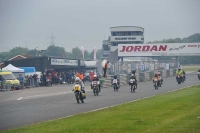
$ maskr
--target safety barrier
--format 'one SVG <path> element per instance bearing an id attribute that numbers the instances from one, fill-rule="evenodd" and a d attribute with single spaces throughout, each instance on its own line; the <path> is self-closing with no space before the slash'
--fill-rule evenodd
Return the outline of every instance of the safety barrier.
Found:
<path id="1" fill-rule="evenodd" d="M 38 83 L 39 82 L 37 82 L 33 79 L 30 79 L 26 80 L 22 81 L 24 82 L 20 82 L 20 85 L 15 84 L 15 85 L 8 83 L 7 83 L 0 81 L 0 91 L 8 91 L 19 90 L 29 88 L 33 88 L 39 86 Z"/>
<path id="2" fill-rule="evenodd" d="M 164 78 L 175 76 L 176 69 L 172 69 L 168 70 L 156 70 L 152 71 L 140 72 L 135 74 L 137 81 L 138 82 L 151 81 L 153 76 L 158 72 L 160 72 L 160 73 L 163 77 Z M 131 73 L 127 74 L 122 74 L 118 75 L 118 77 L 120 80 L 120 85 L 127 85 L 129 81 L 131 74 Z M 112 86 L 111 82 L 112 76 L 110 75 L 108 75 L 107 78 L 103 79 L 106 81 L 103 84 L 103 88 L 107 88 Z"/>

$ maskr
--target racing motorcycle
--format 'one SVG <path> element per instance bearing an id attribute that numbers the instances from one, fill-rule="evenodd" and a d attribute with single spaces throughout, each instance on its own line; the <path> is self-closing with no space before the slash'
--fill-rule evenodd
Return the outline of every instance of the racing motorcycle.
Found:
<path id="1" fill-rule="evenodd" d="M 153 82 L 154 80 L 154 85 L 155 89 L 158 89 L 158 79 L 154 79 Z"/>
<path id="2" fill-rule="evenodd" d="M 182 75 L 177 75 L 177 80 L 178 84 L 181 84 L 182 80 Z"/>
<path id="3" fill-rule="evenodd" d="M 112 82 L 114 91 L 118 91 L 119 88 L 118 81 L 117 79 L 113 79 L 113 81 Z"/>
<path id="4" fill-rule="evenodd" d="M 92 81 L 92 86 L 94 95 L 97 96 L 98 96 L 99 90 L 99 81 Z"/>
<path id="5" fill-rule="evenodd" d="M 135 79 L 130 79 L 129 84 L 131 87 L 131 92 L 135 92 L 136 87 L 136 83 Z"/>
<path id="6" fill-rule="evenodd" d="M 50 77 L 48 77 L 46 81 L 46 86 L 52 86 L 52 82 Z"/>
<path id="7" fill-rule="evenodd" d="M 160 76 L 160 88 L 163 83 L 163 78 L 164 77 Z"/>
<path id="8" fill-rule="evenodd" d="M 198 79 L 200 80 L 200 72 L 197 72 Z"/>
<path id="9" fill-rule="evenodd" d="M 75 84 L 74 87 L 73 92 L 74 90 L 76 101 L 77 99 L 77 103 L 79 103 L 79 99 L 82 103 L 84 103 L 85 95 L 86 94 L 81 91 L 81 86 L 79 84 Z"/>

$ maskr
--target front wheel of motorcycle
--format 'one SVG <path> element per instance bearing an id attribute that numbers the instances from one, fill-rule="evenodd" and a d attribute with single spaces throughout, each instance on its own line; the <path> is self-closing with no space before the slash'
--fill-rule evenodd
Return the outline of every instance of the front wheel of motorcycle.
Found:
<path id="1" fill-rule="evenodd" d="M 79 103 L 79 97 L 77 93 L 76 96 L 77 103 Z"/>
<path id="2" fill-rule="evenodd" d="M 84 103 L 84 101 L 85 100 L 81 99 L 81 102 Z"/>
<path id="3" fill-rule="evenodd" d="M 95 89 L 93 87 L 93 91 L 95 97 L 96 96 Z"/>

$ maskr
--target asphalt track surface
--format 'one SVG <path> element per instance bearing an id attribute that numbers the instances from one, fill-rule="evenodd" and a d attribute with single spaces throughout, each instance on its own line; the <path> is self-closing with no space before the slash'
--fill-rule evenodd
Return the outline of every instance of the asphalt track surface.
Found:
<path id="1" fill-rule="evenodd" d="M 89 86 L 89 83 L 86 83 L 85 89 L 87 98 L 86 98 L 84 103 L 77 104 L 74 94 L 72 91 L 72 85 L 55 85 L 52 87 L 41 87 L 29 89 L 14 91 L 0 92 L 0 131 L 10 129 L 21 127 L 36 123 L 74 115 L 80 113 L 92 111 L 122 103 L 131 101 L 147 97 L 181 88 L 186 87 L 200 83 L 200 80 L 198 80 L 196 73 L 191 73 L 186 75 L 186 81 L 178 86 L 177 82 L 175 81 L 175 77 L 164 78 L 164 82 L 163 86 L 155 90 L 151 81 L 142 82 L 138 83 L 138 88 L 135 93 L 131 93 L 129 86 L 121 86 L 118 92 L 114 92 L 113 88 L 103 88 L 99 95 L 100 96 L 94 96 Z"/>

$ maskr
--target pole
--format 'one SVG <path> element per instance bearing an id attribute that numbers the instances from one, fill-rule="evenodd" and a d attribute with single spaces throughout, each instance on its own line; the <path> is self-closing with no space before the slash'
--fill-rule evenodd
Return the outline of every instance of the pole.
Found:
<path id="1" fill-rule="evenodd" d="M 0 68 L 2 71 L 1 62 L 1 57 L 0 60 Z"/>

